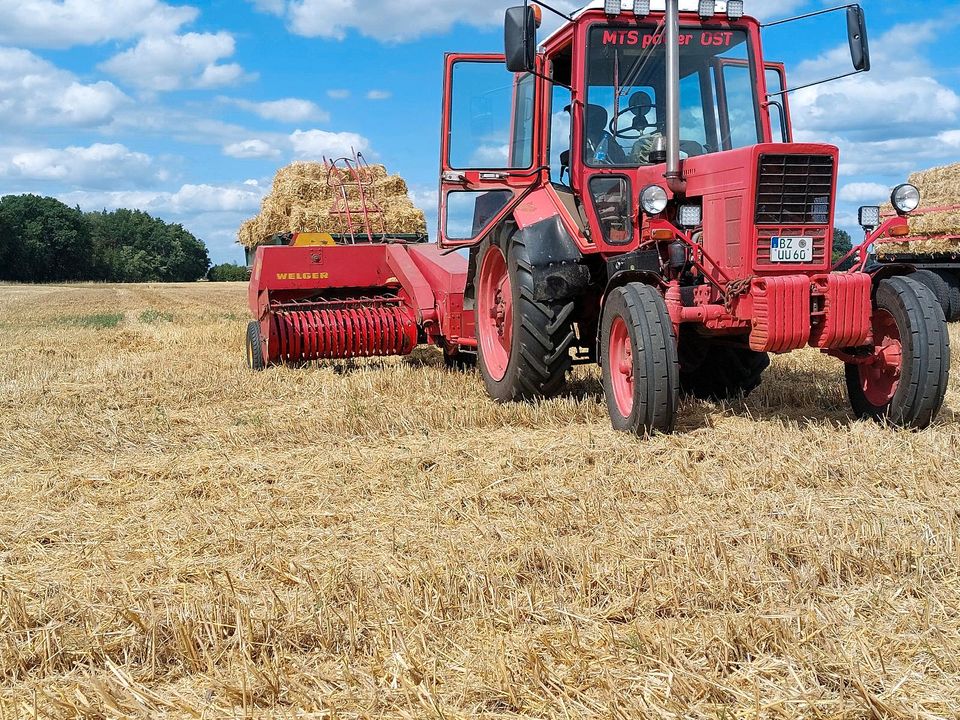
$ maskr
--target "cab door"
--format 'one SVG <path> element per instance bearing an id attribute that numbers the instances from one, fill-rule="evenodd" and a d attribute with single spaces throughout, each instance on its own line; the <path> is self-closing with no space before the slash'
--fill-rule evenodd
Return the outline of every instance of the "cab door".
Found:
<path id="1" fill-rule="evenodd" d="M 542 139 L 537 131 L 541 87 L 537 77 L 529 73 L 516 74 L 508 72 L 503 54 L 448 54 L 445 63 L 444 101 L 441 152 L 441 174 L 439 208 L 439 242 L 442 247 L 457 247 L 477 244 L 515 209 L 529 190 L 538 184 L 544 171 Z"/>
<path id="2" fill-rule="evenodd" d="M 788 90 L 785 67 L 783 63 L 770 62 L 765 64 L 766 84 L 769 95 L 766 104 L 770 118 L 773 142 L 793 143 L 793 133 L 788 94 L 784 91 Z"/>

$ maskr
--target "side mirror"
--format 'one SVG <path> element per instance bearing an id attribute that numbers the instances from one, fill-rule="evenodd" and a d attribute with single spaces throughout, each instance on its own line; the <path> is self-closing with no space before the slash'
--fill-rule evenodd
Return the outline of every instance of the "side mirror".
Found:
<path id="1" fill-rule="evenodd" d="M 863 9 L 858 5 L 854 5 L 847 8 L 848 37 L 853 65 L 857 72 L 868 72 L 871 68 L 871 64 L 866 20 Z"/>
<path id="2" fill-rule="evenodd" d="M 536 17 L 533 7 L 527 6 L 520 6 L 507 9 L 505 17 L 504 35 L 506 66 L 509 71 L 514 73 L 529 72 L 535 70 L 536 50 Z"/>

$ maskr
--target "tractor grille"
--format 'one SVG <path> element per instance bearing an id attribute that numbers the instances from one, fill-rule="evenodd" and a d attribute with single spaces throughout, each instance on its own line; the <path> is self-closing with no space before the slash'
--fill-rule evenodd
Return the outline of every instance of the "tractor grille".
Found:
<path id="1" fill-rule="evenodd" d="M 833 156 L 807 155 L 779 155 L 765 154 L 760 156 L 759 164 L 756 221 L 757 225 L 829 225 L 834 179 L 834 160 Z"/>

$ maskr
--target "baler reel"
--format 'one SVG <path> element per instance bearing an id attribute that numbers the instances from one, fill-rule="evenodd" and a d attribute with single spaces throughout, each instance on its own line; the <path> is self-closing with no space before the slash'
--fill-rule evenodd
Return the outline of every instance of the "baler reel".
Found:
<path id="1" fill-rule="evenodd" d="M 417 345 L 418 329 L 413 313 L 397 296 L 380 296 L 287 303 L 274 306 L 271 312 L 271 340 L 266 350 L 271 362 L 286 364 L 319 360 L 340 360 L 356 358 L 403 356 L 410 354 Z"/>

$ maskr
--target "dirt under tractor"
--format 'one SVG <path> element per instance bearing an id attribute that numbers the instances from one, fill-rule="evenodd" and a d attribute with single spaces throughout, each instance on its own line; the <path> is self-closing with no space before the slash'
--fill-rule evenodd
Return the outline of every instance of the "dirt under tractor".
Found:
<path id="1" fill-rule="evenodd" d="M 908 235 L 907 215 L 921 204 L 917 188 L 904 184 L 893 191 L 894 218 L 866 218 L 864 240 L 851 254 L 855 267 L 832 259 L 839 150 L 828 144 L 794 142 L 784 65 L 764 60 L 760 23 L 745 14 L 743 0 L 596 0 L 570 16 L 542 1 L 506 10 L 504 54 L 453 53 L 446 56 L 441 143 L 439 242 L 435 245 L 373 232 L 363 206 L 353 208 L 351 232 L 315 245 L 303 242 L 258 248 L 251 279 L 248 360 L 251 366 L 408 354 L 420 343 L 439 345 L 452 365 L 476 364 L 492 399 L 503 402 L 528 401 L 559 395 L 574 364 L 598 363 L 613 427 L 640 435 L 674 430 L 681 396 L 720 400 L 747 395 L 759 385 L 771 355 L 813 347 L 842 361 L 854 414 L 913 429 L 933 423 L 947 391 L 950 347 L 944 312 L 931 290 L 908 276 L 916 270 L 909 263 L 868 265 L 868 248 Z M 867 29 L 860 5 L 834 8 L 845 15 L 854 74 L 870 70 Z M 560 28 L 537 43 L 544 10 L 563 17 Z"/>

